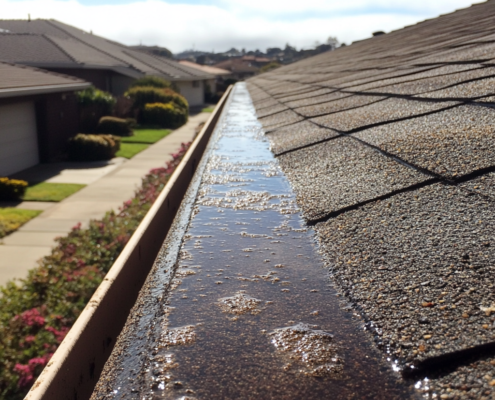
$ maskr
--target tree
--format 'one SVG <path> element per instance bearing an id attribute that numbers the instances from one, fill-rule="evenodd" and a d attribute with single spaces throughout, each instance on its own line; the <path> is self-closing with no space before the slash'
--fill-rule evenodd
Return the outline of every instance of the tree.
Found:
<path id="1" fill-rule="evenodd" d="M 331 48 L 333 49 L 337 49 L 335 48 L 339 47 L 339 42 L 337 38 L 335 37 L 330 36 L 325 43 L 333 47 Z"/>

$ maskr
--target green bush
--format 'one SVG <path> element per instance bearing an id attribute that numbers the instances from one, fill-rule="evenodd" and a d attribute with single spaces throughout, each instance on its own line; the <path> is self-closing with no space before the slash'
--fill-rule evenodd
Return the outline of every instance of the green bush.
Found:
<path id="1" fill-rule="evenodd" d="M 77 92 L 76 93 L 78 99 L 78 103 L 83 107 L 94 106 L 98 106 L 103 110 L 104 108 L 106 114 L 110 114 L 114 105 L 116 104 L 116 99 L 109 93 L 95 88 L 92 86 L 84 90 Z"/>
<path id="2" fill-rule="evenodd" d="M 133 132 L 130 127 L 130 123 L 126 119 L 116 118 L 118 117 L 105 116 L 100 119 L 97 128 L 98 133 L 110 134 L 120 136 L 132 136 Z"/>
<path id="3" fill-rule="evenodd" d="M 69 144 L 68 148 L 69 158 L 74 161 L 86 161 L 107 160 L 113 158 L 115 154 L 120 148 L 120 137 L 108 135 L 78 134 L 74 137 L 69 139 Z"/>
<path id="4" fill-rule="evenodd" d="M 184 97 L 170 89 L 161 89 L 150 87 L 137 87 L 129 90 L 125 95 L 128 96 L 132 99 L 134 103 L 133 107 L 136 109 L 143 110 L 146 104 L 155 103 L 166 103 L 173 102 L 175 105 L 186 113 L 188 113 L 189 106 L 187 101 Z"/>
<path id="5" fill-rule="evenodd" d="M 128 88 L 143 87 L 166 88 L 173 88 L 173 84 L 171 82 L 159 77 L 155 76 L 145 76 L 133 82 Z"/>
<path id="6" fill-rule="evenodd" d="M 49 255 L 40 260 L 38 267 L 30 271 L 26 279 L 10 282 L 0 288 L 0 368 L 0 399 L 20 400 L 24 397 L 90 299 L 96 289 L 167 182 L 186 152 L 188 145 L 183 145 L 178 153 L 172 155 L 173 159 L 163 168 L 156 168 L 143 178 L 141 187 L 137 191 L 132 199 L 124 203 L 119 212 L 108 212 L 101 220 L 91 220 L 88 229 L 82 229 L 79 223 L 67 236 L 57 239 L 58 243 Z"/>
<path id="7" fill-rule="evenodd" d="M 156 125 L 165 128 L 176 128 L 182 126 L 187 120 L 187 114 L 184 113 L 182 109 L 178 108 L 174 103 L 171 102 L 167 103 L 156 103 L 146 104 L 143 113 L 145 123 L 149 125 Z"/>
<path id="8" fill-rule="evenodd" d="M 96 128 L 101 117 L 103 116 L 112 114 L 114 107 L 116 103 L 116 99 L 109 93 L 100 90 L 93 87 L 77 92 L 77 96 L 79 105 L 79 131 L 90 133 L 96 132 Z"/>
<path id="9" fill-rule="evenodd" d="M 0 200 L 17 200 L 21 198 L 24 194 L 28 185 L 28 182 L 21 180 L 11 179 L 4 177 L 0 177 Z"/>

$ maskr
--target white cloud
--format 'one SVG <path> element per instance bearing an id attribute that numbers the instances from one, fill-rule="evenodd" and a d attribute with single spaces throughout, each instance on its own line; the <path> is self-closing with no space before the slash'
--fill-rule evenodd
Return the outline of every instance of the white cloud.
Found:
<path id="1" fill-rule="evenodd" d="M 385 0 L 348 0 L 344 1 L 308 0 L 293 2 L 285 0 L 220 0 L 214 5 L 169 4 L 158 0 L 149 0 L 119 5 L 82 5 L 75 0 L 28 0 L 24 1 L 0 0 L 1 19 L 26 18 L 29 12 L 32 18 L 51 18 L 126 44 L 162 45 L 177 53 L 193 46 L 197 49 L 222 51 L 232 47 L 245 47 L 249 49 L 284 46 L 287 42 L 298 47 L 311 47 L 316 40 L 323 42 L 330 36 L 335 36 L 342 42 L 350 43 L 351 41 L 369 37 L 372 32 L 378 30 L 388 31 L 470 5 L 471 0 L 419 0 L 398 6 L 397 1 Z"/>

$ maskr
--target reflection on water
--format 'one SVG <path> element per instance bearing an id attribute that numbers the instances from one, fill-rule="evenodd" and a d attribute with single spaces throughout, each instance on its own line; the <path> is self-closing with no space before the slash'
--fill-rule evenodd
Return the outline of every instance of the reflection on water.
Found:
<path id="1" fill-rule="evenodd" d="M 341 309 L 315 248 L 314 232 L 306 228 L 297 209 L 294 196 L 270 151 L 258 123 L 245 86 L 237 85 L 210 157 L 181 250 L 176 272 L 169 290 L 158 303 L 165 315 L 156 335 L 156 345 L 149 356 L 142 385 L 136 399 L 175 399 L 182 398 L 211 399 L 274 399 L 407 398 L 412 393 L 398 384 L 391 370 L 371 348 L 356 316 Z"/>

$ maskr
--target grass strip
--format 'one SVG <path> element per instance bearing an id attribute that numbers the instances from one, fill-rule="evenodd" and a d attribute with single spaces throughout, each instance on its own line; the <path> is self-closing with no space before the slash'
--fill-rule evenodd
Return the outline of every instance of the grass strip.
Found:
<path id="1" fill-rule="evenodd" d="M 117 157 L 123 157 L 129 159 L 133 157 L 137 154 L 149 147 L 149 145 L 148 144 L 136 143 L 121 143 L 121 145 L 120 149 L 116 154 Z"/>
<path id="2" fill-rule="evenodd" d="M 215 107 L 211 107 L 213 106 L 209 107 L 206 107 L 201 110 L 201 112 L 212 113 L 215 109 Z"/>
<path id="3" fill-rule="evenodd" d="M 189 146 L 183 144 L 177 153 L 172 155 L 172 160 L 166 163 L 166 167 L 153 169 L 143 178 L 141 187 L 137 189 L 133 198 L 125 202 L 117 212 L 108 211 L 102 219 L 90 221 L 88 228 L 82 229 L 80 225 L 74 227 L 68 235 L 59 238 L 51 253 L 40 260 L 38 267 L 30 270 L 26 278 L 10 282 L 0 288 L 0 399 L 22 400 L 88 302 L 93 294 L 156 199 L 181 161 Z"/>
<path id="4" fill-rule="evenodd" d="M 168 129 L 134 129 L 134 136 L 122 137 L 121 143 L 134 143 L 153 144 L 165 137 L 172 131 Z"/>
<path id="5" fill-rule="evenodd" d="M 80 184 L 57 183 L 42 182 L 40 183 L 34 184 L 26 189 L 26 192 L 22 198 L 23 201 L 35 201 L 58 202 L 64 199 L 73 194 L 81 189 L 87 185 Z"/>
<path id="6" fill-rule="evenodd" d="M 0 238 L 2 238 L 16 230 L 24 224 L 41 213 L 43 211 L 37 210 L 28 210 L 13 208 L 0 208 Z"/>

